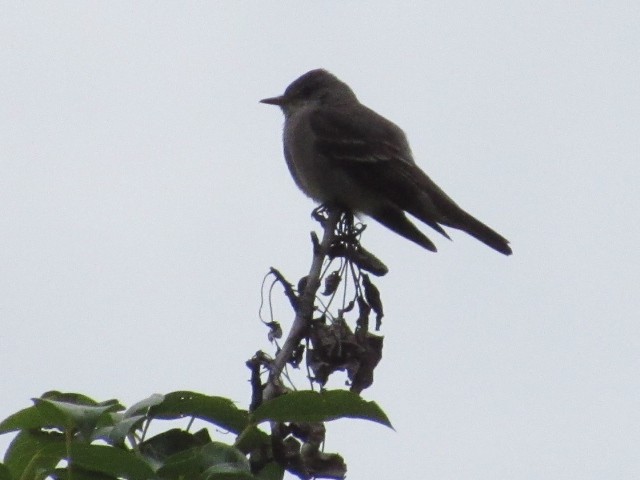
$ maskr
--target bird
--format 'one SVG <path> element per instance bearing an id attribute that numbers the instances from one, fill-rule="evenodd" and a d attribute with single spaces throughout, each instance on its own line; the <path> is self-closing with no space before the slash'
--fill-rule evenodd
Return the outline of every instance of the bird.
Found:
<path id="1" fill-rule="evenodd" d="M 283 138 L 284 156 L 290 173 L 298 187 L 309 197 L 321 204 L 338 206 L 353 213 L 366 215 L 403 237 L 430 251 L 437 251 L 435 244 L 412 223 L 406 213 L 418 219 L 445 237 L 451 239 L 443 226 L 463 231 L 504 255 L 512 255 L 508 240 L 464 210 L 447 195 L 415 162 L 406 135 L 400 127 L 361 103 L 348 85 L 324 69 L 314 69 L 294 80 L 280 96 L 262 99 L 260 103 L 278 106 L 284 114 Z"/>

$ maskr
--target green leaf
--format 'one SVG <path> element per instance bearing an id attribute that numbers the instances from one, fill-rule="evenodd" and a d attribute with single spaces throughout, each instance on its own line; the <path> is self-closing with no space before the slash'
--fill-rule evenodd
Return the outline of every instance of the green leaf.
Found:
<path id="1" fill-rule="evenodd" d="M 127 418 L 124 418 L 118 421 L 113 425 L 109 425 L 98 429 L 92 434 L 92 439 L 102 439 L 111 445 L 122 446 L 127 436 L 141 426 L 142 422 L 147 418 L 143 415 L 138 415 Z"/>
<path id="2" fill-rule="evenodd" d="M 0 463 L 0 480 L 12 480 L 12 477 L 10 471 L 4 464 Z"/>
<path id="3" fill-rule="evenodd" d="M 98 405 L 98 402 L 91 398 L 83 394 L 71 392 L 62 392 L 53 390 L 43 393 L 39 398 L 75 404 L 88 405 Z"/>
<path id="4" fill-rule="evenodd" d="M 190 416 L 210 422 L 236 434 L 240 432 L 246 427 L 248 419 L 247 411 L 240 409 L 230 399 L 214 396 L 210 396 L 188 391 L 178 391 L 166 394 L 163 402 L 151 408 L 149 415 L 154 418 L 165 419 L 175 419 Z"/>
<path id="5" fill-rule="evenodd" d="M 154 472 L 148 464 L 136 456 L 132 451 L 128 451 L 108 446 L 75 443 L 71 445 L 71 465 L 80 467 L 84 470 L 91 471 L 118 478 L 125 478 L 131 480 L 148 480 L 154 477 Z"/>
<path id="6" fill-rule="evenodd" d="M 5 454 L 4 461 L 14 479 L 29 479 L 42 478 L 54 469 L 61 459 L 66 457 L 66 447 L 63 433 L 52 433 L 21 431 L 11 442 Z"/>
<path id="7" fill-rule="evenodd" d="M 91 471 L 96 479 L 104 477 L 123 478 L 133 480 L 147 480 L 153 477 L 154 473 L 147 463 L 137 457 L 133 452 L 107 446 L 91 445 L 79 443 L 72 443 L 68 453 L 63 434 L 39 432 L 35 433 L 23 431 L 12 442 L 5 457 L 6 464 L 15 479 L 42 479 L 52 472 L 61 460 L 67 459 L 72 469 L 81 469 L 85 478 L 91 478 Z"/>
<path id="8" fill-rule="evenodd" d="M 393 428 L 387 416 L 374 401 L 366 401 L 356 394 L 345 390 L 332 390 L 319 393 L 311 391 L 298 391 L 285 394 L 264 403 L 253 412 L 252 419 L 257 423 L 264 421 L 297 422 L 323 422 L 343 418 L 358 418 L 373 421 Z"/>
<path id="9" fill-rule="evenodd" d="M 237 469 L 234 465 L 223 464 L 208 468 L 201 477 L 205 480 L 255 480 L 255 477 L 250 472 Z"/>
<path id="10" fill-rule="evenodd" d="M 235 442 L 235 447 L 243 452 L 248 453 L 262 446 L 270 446 L 271 442 L 271 438 L 268 434 L 257 428 L 257 425 L 251 424 L 240 433 Z"/>
<path id="11" fill-rule="evenodd" d="M 284 477 L 284 469 L 281 465 L 276 462 L 270 462 L 262 468 L 258 473 L 254 475 L 256 479 L 263 480 L 282 480 Z"/>
<path id="12" fill-rule="evenodd" d="M 76 429 L 80 431 L 84 438 L 89 442 L 98 422 L 103 415 L 108 412 L 114 411 L 123 408 L 118 404 L 97 405 L 93 406 L 39 398 L 33 399 L 36 407 L 44 417 L 54 425 L 62 428 L 66 430 Z"/>
<path id="13" fill-rule="evenodd" d="M 0 434 L 2 434 L 18 430 L 24 430 L 40 428 L 49 426 L 53 426 L 45 416 L 34 406 L 19 411 L 5 419 L 0 424 Z"/>
<path id="14" fill-rule="evenodd" d="M 138 449 L 140 453 L 150 465 L 157 469 L 163 466 L 169 457 L 196 447 L 200 447 L 208 444 L 212 441 L 207 430 L 203 429 L 194 433 L 175 428 L 161 433 L 139 444 Z"/>
<path id="15" fill-rule="evenodd" d="M 140 401 L 136 403 L 127 409 L 125 413 L 125 417 L 129 417 L 141 415 L 147 415 L 150 408 L 160 404 L 165 400 L 165 396 L 161 394 L 153 394 L 147 398 Z"/>
<path id="16" fill-rule="evenodd" d="M 245 455 L 237 449 L 233 447 L 220 442 L 211 442 L 206 445 L 192 448 L 186 451 L 174 455 L 168 459 L 163 467 L 159 469 L 157 473 L 164 478 L 176 479 L 179 478 L 193 478 L 211 470 L 210 474 L 225 473 L 231 473 L 235 475 L 242 474 L 250 474 L 250 468 L 249 463 Z"/>
<path id="17" fill-rule="evenodd" d="M 93 471 L 82 469 L 74 465 L 71 474 L 68 468 L 56 468 L 47 479 L 51 478 L 58 479 L 62 479 L 66 480 L 70 478 L 73 480 L 118 480 L 118 478 L 110 475 L 103 474 Z"/>

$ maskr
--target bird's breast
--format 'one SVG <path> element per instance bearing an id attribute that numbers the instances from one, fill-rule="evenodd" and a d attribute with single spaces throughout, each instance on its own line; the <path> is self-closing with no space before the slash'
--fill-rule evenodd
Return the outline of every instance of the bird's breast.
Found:
<path id="1" fill-rule="evenodd" d="M 351 177 L 345 169 L 341 167 L 339 159 L 331 159 L 319 153 L 316 148 L 315 136 L 311 128 L 307 112 L 301 111 L 289 117 L 285 123 L 283 140 L 287 165 L 294 180 L 300 189 L 308 196 L 320 203 L 338 203 L 355 211 L 364 212 L 370 211 L 371 203 L 375 201 L 375 192 L 368 191 Z"/>

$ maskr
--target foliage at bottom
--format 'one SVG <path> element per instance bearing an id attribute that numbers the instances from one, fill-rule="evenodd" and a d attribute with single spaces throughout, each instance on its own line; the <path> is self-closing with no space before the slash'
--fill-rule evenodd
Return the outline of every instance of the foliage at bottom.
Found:
<path id="1" fill-rule="evenodd" d="M 178 391 L 163 395 L 155 394 L 126 409 L 116 400 L 99 402 L 77 393 L 48 392 L 33 400 L 34 405 L 19 411 L 0 423 L 0 434 L 17 433 L 4 456 L 4 463 L 0 463 L 0 480 L 34 479 L 95 480 L 127 479 L 134 480 L 173 480 L 184 479 L 207 480 L 283 479 L 285 468 L 303 478 L 311 476 L 296 471 L 295 466 L 283 460 L 295 450 L 296 436 L 312 435 L 322 422 L 345 417 L 367 419 L 390 426 L 388 419 L 375 403 L 365 401 L 357 395 L 347 391 L 309 392 L 292 392 L 265 403 L 253 413 L 240 409 L 229 399 L 185 391 Z M 341 457 L 318 452 L 317 460 L 326 462 L 311 474 L 326 472 L 326 477 L 343 478 L 345 471 Z M 195 418 L 235 435 L 233 443 L 225 443 L 211 438 L 207 428 L 190 431 Z M 151 437 L 148 433 L 153 422 L 154 431 L 165 420 L 185 419 L 188 423 L 187 428 L 169 428 Z M 258 426 L 263 422 L 269 422 L 279 435 L 268 434 Z"/>

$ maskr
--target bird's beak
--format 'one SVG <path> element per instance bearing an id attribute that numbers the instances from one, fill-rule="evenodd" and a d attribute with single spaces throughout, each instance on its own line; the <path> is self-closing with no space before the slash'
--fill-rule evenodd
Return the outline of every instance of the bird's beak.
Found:
<path id="1" fill-rule="evenodd" d="M 286 98 L 283 96 L 278 96 L 276 97 L 268 98 L 260 100 L 260 104 L 261 103 L 272 105 L 281 106 L 286 103 Z"/>

